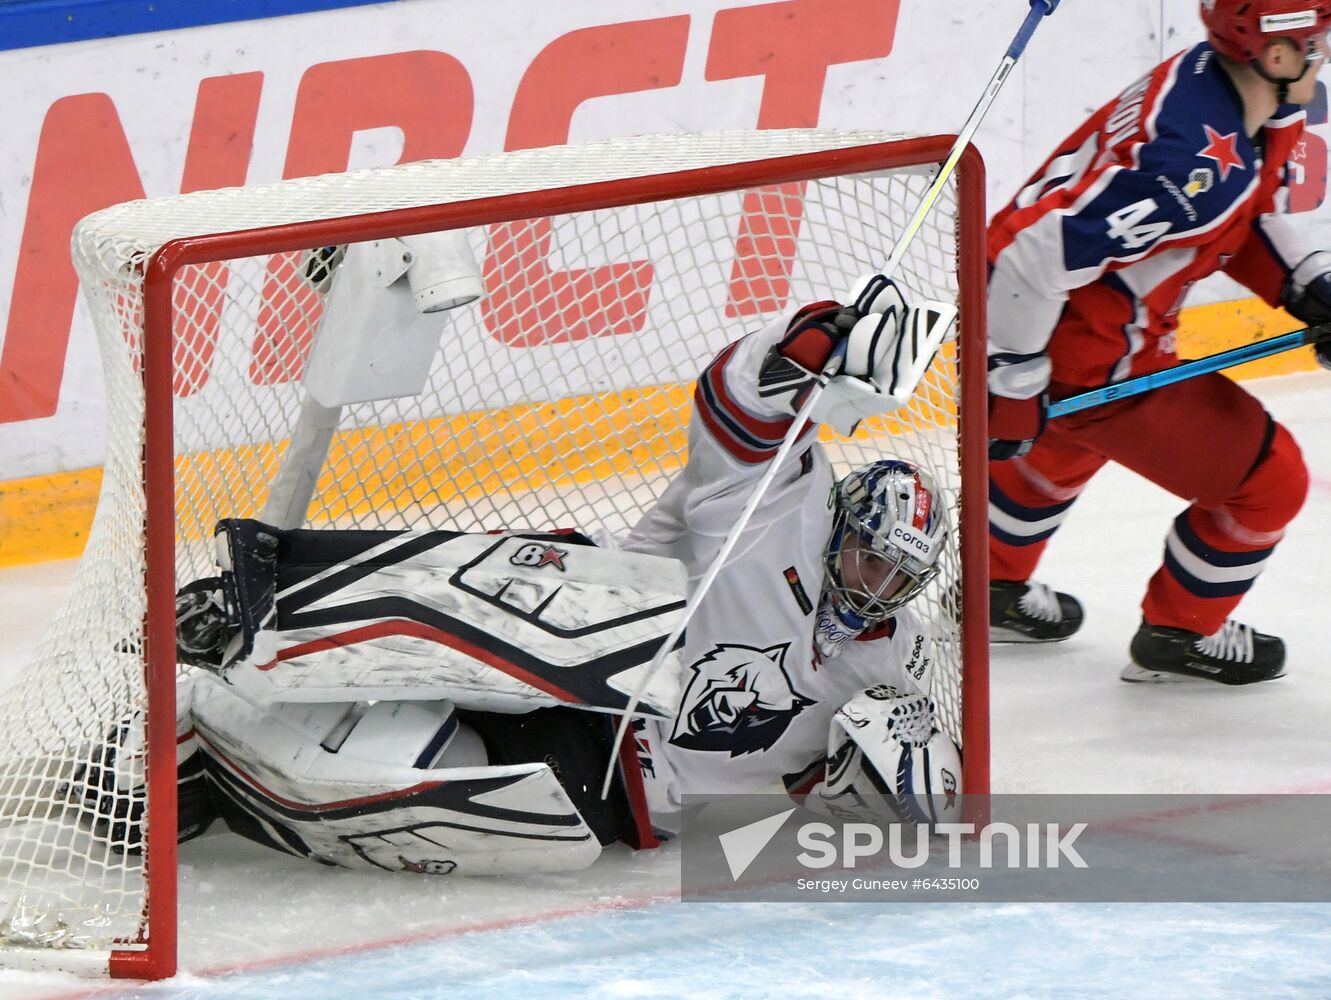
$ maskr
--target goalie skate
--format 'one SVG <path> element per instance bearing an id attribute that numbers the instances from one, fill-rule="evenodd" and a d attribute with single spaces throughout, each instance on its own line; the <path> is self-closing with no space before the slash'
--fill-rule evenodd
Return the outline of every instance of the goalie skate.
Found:
<path id="1" fill-rule="evenodd" d="M 1199 679 L 1231 685 L 1247 684 L 1276 678 L 1284 674 L 1285 646 L 1280 638 L 1262 633 L 1233 620 L 1227 620 L 1219 631 L 1209 637 L 1186 630 L 1143 623 L 1132 640 L 1130 651 L 1132 662 L 1120 673 L 1123 680 L 1133 682 L 1169 682 Z"/>
<path id="2" fill-rule="evenodd" d="M 177 659 L 179 663 L 201 667 L 215 671 L 221 668 L 227 637 L 227 622 L 221 577 L 208 577 L 189 583 L 177 592 L 175 608 Z"/>
<path id="3" fill-rule="evenodd" d="M 1037 643 L 1061 641 L 1073 635 L 1082 625 L 1084 614 L 1081 604 L 1071 595 L 1053 590 L 1046 585 L 1030 581 L 990 581 L 990 641 L 996 643 Z"/>

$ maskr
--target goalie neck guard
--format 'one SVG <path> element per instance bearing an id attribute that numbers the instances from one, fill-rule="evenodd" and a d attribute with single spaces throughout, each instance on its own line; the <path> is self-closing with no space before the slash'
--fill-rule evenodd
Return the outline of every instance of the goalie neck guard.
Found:
<path id="1" fill-rule="evenodd" d="M 858 468 L 842 479 L 836 489 L 833 528 L 825 561 L 827 590 L 835 601 L 865 621 L 870 628 L 913 599 L 939 573 L 939 560 L 949 529 L 947 510 L 932 475 L 914 464 L 899 460 L 881 460 Z"/>

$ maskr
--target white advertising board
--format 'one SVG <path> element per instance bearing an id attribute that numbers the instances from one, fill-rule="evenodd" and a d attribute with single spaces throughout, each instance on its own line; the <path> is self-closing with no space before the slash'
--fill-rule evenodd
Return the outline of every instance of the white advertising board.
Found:
<path id="1" fill-rule="evenodd" d="M 103 389 L 94 337 L 68 261 L 69 231 L 78 217 L 117 201 L 407 161 L 636 134 L 734 128 L 815 126 L 934 133 L 958 130 L 1028 9 L 1023 0 L 782 0 L 625 0 L 614 5 L 586 0 L 400 0 L 396 3 L 0 52 L 7 91 L 0 113 L 0 373 L 0 480 L 99 465 L 104 446 Z M 1164 57 L 1201 37 L 1195 4 L 1187 0 L 1068 0 L 1040 29 L 976 140 L 988 164 L 991 211 L 1003 203 L 1063 136 L 1086 115 Z M 1239 292 L 1207 287 L 1198 300 Z M 1315 230 L 1331 238 L 1331 226 L 1318 219 Z"/>

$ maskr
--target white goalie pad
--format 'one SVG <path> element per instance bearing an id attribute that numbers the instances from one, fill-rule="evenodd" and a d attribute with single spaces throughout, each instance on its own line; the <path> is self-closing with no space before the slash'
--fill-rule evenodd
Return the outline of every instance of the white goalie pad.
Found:
<path id="1" fill-rule="evenodd" d="M 884 817 L 931 824 L 961 820 L 961 758 L 951 738 L 936 728 L 934 707 L 927 695 L 906 693 L 888 686 L 875 686 L 856 695 L 834 714 L 830 727 L 825 776 L 805 800 L 809 808 L 845 819 Z"/>
<path id="2" fill-rule="evenodd" d="M 469 875 L 571 871 L 587 867 L 600 855 L 600 844 L 546 763 L 487 767 L 479 738 L 457 722 L 448 702 L 252 706 L 215 678 L 200 678 L 194 696 L 193 717 L 200 744 L 209 761 L 208 774 L 214 798 L 232 829 L 269 846 L 329 865 L 366 870 Z"/>
<path id="3" fill-rule="evenodd" d="M 681 563 L 661 557 L 603 549 L 555 534 L 481 534 L 389 532 L 275 531 L 275 569 L 267 570 L 275 597 L 247 654 L 225 670 L 226 680 L 253 702 L 449 699 L 462 708 L 509 713 L 562 704 L 606 712 L 620 711 L 685 606 L 686 573 Z M 673 652 L 655 675 L 638 711 L 647 716 L 672 717 L 681 694 L 678 654 Z M 218 540 L 239 551 L 247 547 L 237 540 L 257 522 L 225 522 Z M 247 578 L 247 567 L 232 566 L 236 579 Z M 249 557 L 228 551 L 228 562 Z"/>

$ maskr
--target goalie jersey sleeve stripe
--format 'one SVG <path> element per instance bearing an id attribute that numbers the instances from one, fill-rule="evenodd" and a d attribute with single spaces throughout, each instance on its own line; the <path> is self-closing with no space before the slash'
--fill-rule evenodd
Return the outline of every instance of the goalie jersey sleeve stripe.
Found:
<path id="1" fill-rule="evenodd" d="M 746 338 L 724 349 L 698 379 L 695 400 L 697 413 L 713 438 L 733 457 L 747 464 L 755 464 L 767 461 L 775 454 L 793 422 L 790 416 L 762 416 L 738 400 L 729 385 L 735 375 L 734 368 L 743 365 L 753 351 L 752 338 Z M 801 433 L 801 439 L 810 432 L 810 425 Z"/>

